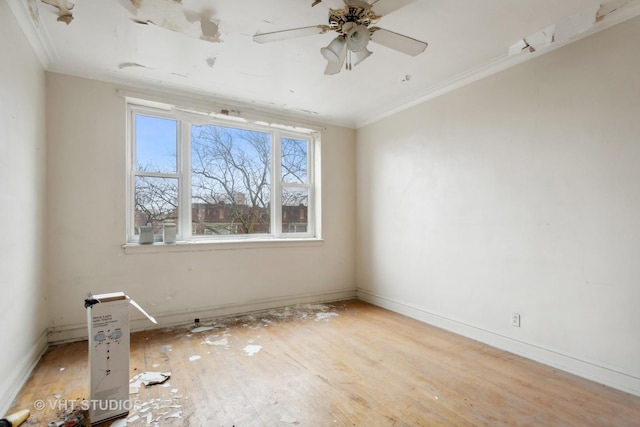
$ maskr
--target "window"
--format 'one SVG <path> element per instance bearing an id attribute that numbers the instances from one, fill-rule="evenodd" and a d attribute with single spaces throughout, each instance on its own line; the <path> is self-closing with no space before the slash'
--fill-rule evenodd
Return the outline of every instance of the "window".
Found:
<path id="1" fill-rule="evenodd" d="M 178 241 L 256 238 L 315 238 L 316 205 L 315 198 L 314 167 L 319 146 L 319 134 L 311 130 L 247 122 L 193 113 L 185 113 L 130 104 L 128 108 L 130 130 L 128 228 L 128 242 L 138 242 L 142 225 L 152 225 L 155 242 L 162 241 L 163 227 L 168 221 L 177 225 Z"/>

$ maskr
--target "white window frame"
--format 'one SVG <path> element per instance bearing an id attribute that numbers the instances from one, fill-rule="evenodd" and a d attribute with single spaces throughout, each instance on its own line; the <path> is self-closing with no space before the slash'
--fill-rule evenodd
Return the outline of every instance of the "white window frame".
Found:
<path id="1" fill-rule="evenodd" d="M 165 177 L 178 179 L 178 228 L 177 245 L 190 243 L 286 240 L 290 241 L 310 239 L 317 240 L 321 239 L 319 223 L 320 216 L 319 191 L 319 157 L 321 140 L 320 131 L 257 120 L 252 121 L 204 113 L 182 111 L 173 106 L 155 103 L 150 104 L 127 101 L 127 162 L 126 245 L 139 245 L 139 237 L 135 232 L 135 176 Z M 205 235 L 199 236 L 192 235 L 191 172 L 191 125 L 208 125 L 206 124 L 270 133 L 271 179 L 270 234 Z M 177 122 L 177 158 L 176 173 L 138 172 L 136 162 L 136 136 L 135 119 L 137 114 L 174 120 Z M 307 183 L 282 183 L 281 160 L 281 142 L 283 138 L 307 140 Z M 282 189 L 301 190 L 308 191 L 307 232 L 286 232 L 282 230 Z M 155 242 L 154 246 L 163 245 L 163 242 Z"/>

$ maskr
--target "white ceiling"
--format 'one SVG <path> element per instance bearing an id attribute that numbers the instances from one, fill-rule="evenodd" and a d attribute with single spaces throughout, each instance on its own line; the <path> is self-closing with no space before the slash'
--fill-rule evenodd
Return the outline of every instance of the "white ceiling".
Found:
<path id="1" fill-rule="evenodd" d="M 429 43 L 425 53 L 412 57 L 371 42 L 368 47 L 374 54 L 352 70 L 329 76 L 323 74 L 326 63 L 319 51 L 337 35 L 333 32 L 265 44 L 254 43 L 253 34 L 327 23 L 330 0 L 312 7 L 313 0 L 181 0 L 73 0 L 72 21 L 68 24 L 57 20 L 61 9 L 39 0 L 7 0 L 46 69 L 55 72 L 149 88 L 178 90 L 223 100 L 238 105 L 249 104 L 257 108 L 267 108 L 318 122 L 358 127 L 412 104 L 429 98 L 639 14 L 639 0 L 564 0 L 416 0 L 384 17 L 375 25 Z M 556 24 L 554 41 L 550 46 L 509 56 L 509 46 Z M 219 40 L 202 40 L 200 27 L 201 16 L 218 24 Z M 151 20 L 154 24 L 142 25 L 133 20 Z M 44 0 L 60 5 L 70 0 Z M 383 2 L 397 2 L 406 0 L 379 0 Z"/>

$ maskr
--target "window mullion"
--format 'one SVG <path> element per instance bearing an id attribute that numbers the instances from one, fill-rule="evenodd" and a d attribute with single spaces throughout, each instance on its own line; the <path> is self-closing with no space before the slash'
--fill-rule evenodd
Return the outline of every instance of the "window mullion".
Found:
<path id="1" fill-rule="evenodd" d="M 127 241 L 134 241 L 138 238 L 135 234 L 135 183 L 136 160 L 135 153 L 135 137 L 136 133 L 135 118 L 135 109 L 129 109 L 129 113 L 127 139 L 127 159 L 128 164 L 127 183 L 127 200 L 126 204 L 127 212 L 126 225 L 127 229 L 126 234 Z"/>
<path id="2" fill-rule="evenodd" d="M 282 192 L 282 188 L 281 153 L 281 136 L 280 132 L 276 130 L 272 134 L 272 194 L 271 198 L 272 202 L 271 214 L 272 218 L 271 221 L 273 229 L 272 232 L 275 237 L 280 237 L 282 234 L 282 204 L 281 200 Z"/>
<path id="3" fill-rule="evenodd" d="M 179 151 L 179 165 L 180 187 L 179 201 L 181 238 L 184 240 L 190 240 L 192 236 L 191 217 L 192 213 L 191 204 L 191 139 L 190 124 L 182 121 L 180 122 Z"/>
<path id="4" fill-rule="evenodd" d="M 317 223 L 318 219 L 321 218 L 319 210 L 321 206 L 321 201 L 317 199 L 320 197 L 319 185 L 321 185 L 320 176 L 320 169 L 316 161 L 320 159 L 320 140 L 319 135 L 315 134 L 310 137 L 310 146 L 307 153 L 308 161 L 307 182 L 309 185 L 308 229 L 307 231 L 314 237 L 319 238 L 321 231 L 321 225 Z"/>

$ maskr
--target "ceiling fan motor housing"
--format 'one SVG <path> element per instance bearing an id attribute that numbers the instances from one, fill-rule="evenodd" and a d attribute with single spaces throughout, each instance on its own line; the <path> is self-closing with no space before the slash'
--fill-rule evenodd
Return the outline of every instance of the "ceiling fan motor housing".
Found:
<path id="1" fill-rule="evenodd" d="M 331 29 L 341 34 L 346 34 L 346 30 L 351 30 L 354 25 L 347 25 L 345 29 L 342 28 L 348 23 L 351 23 L 359 26 L 361 25 L 367 27 L 381 18 L 380 16 L 376 15 L 368 3 L 351 0 L 344 8 L 335 10 L 331 9 L 329 15 L 329 25 Z"/>

